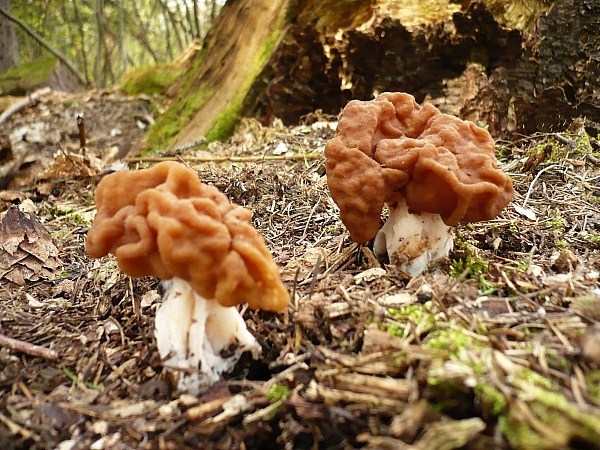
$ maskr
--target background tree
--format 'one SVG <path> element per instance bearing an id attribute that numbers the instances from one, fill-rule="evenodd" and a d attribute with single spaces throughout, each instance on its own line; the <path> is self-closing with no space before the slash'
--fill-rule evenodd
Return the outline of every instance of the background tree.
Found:
<path id="1" fill-rule="evenodd" d="M 101 87 L 110 85 L 119 80 L 126 71 L 133 67 L 170 61 L 187 48 L 194 39 L 202 39 L 212 20 L 220 9 L 225 0 L 208 0 L 204 2 L 197 0 L 133 0 L 129 1 L 87 0 L 0 0 L 0 6 L 4 4 L 11 6 L 13 15 L 27 25 L 49 44 L 74 64 L 88 82 Z M 18 28 L 21 61 L 28 61 L 40 56 L 46 50 L 24 30 Z M 7 27 L 0 25 L 0 37 Z M 0 50 L 7 39 L 0 38 Z"/>
<path id="2" fill-rule="evenodd" d="M 3 15 L 0 13 L 0 72 L 5 70 L 18 64 L 19 60 L 19 49 L 16 32 L 14 24 Z M 10 12 L 10 0 L 0 0 L 0 7 Z"/>

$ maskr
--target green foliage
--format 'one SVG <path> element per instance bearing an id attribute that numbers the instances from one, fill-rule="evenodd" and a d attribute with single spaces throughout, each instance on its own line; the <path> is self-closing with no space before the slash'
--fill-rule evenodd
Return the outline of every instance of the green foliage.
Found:
<path id="1" fill-rule="evenodd" d="M 592 396 L 597 403 L 600 403 L 600 369 L 596 369 L 587 374 L 585 377 L 586 386 L 589 394 Z"/>
<path id="2" fill-rule="evenodd" d="M 58 61 L 54 56 L 44 56 L 34 60 L 23 63 L 4 72 L 0 73 L 0 95 L 7 94 L 22 95 L 46 82 L 50 77 L 52 73 L 57 67 Z"/>
<path id="3" fill-rule="evenodd" d="M 151 65 L 129 71 L 123 78 L 121 86 L 123 91 L 129 95 L 146 94 L 150 95 L 157 94 L 164 94 L 169 87 L 173 85 L 178 78 L 182 75 L 183 70 L 173 63 L 161 64 Z"/>
<path id="4" fill-rule="evenodd" d="M 211 7 L 218 11 L 224 2 L 220 0 L 205 1 L 205 7 L 198 9 L 199 31 L 191 12 L 194 8 L 192 0 L 169 1 L 159 2 L 152 0 L 87 2 L 50 0 L 41 1 L 25 0 L 11 2 L 11 13 L 31 27 L 54 48 L 66 56 L 89 81 L 99 86 L 107 86 L 119 81 L 123 74 L 132 68 L 153 64 L 161 64 L 173 60 L 197 38 L 204 36 L 209 29 L 213 18 Z M 17 26 L 21 62 L 38 58 L 44 51 L 39 43 Z"/>

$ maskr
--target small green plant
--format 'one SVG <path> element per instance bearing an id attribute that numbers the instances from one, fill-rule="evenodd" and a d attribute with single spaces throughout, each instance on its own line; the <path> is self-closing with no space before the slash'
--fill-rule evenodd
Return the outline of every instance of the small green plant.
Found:
<path id="1" fill-rule="evenodd" d="M 79 377 L 68 368 L 63 366 L 62 370 L 65 376 L 70 379 L 73 383 L 77 384 L 79 381 Z M 102 387 L 101 386 L 88 381 L 84 381 L 84 385 L 89 389 L 98 390 Z"/>
<path id="2" fill-rule="evenodd" d="M 472 255 L 468 255 L 465 259 L 461 258 L 452 262 L 450 266 L 450 275 L 454 277 L 458 277 L 462 275 L 465 271 L 468 271 L 467 276 L 470 278 L 477 278 L 487 271 L 488 263 L 481 258 Z"/>
<path id="3" fill-rule="evenodd" d="M 284 401 L 288 398 L 289 394 L 289 387 L 275 383 L 270 387 L 267 395 L 268 397 L 269 403 L 273 404 L 277 402 Z"/>

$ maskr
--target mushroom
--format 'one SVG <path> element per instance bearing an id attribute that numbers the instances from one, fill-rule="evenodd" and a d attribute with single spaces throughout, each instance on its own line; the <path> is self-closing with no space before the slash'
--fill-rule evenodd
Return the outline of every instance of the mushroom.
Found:
<path id="1" fill-rule="evenodd" d="M 497 216 L 510 201 L 514 193 L 511 179 L 498 168 L 494 153 L 494 142 L 488 132 L 472 123 L 441 112 L 431 104 L 418 105 L 410 94 L 402 93 L 384 93 L 371 101 L 350 101 L 340 115 L 335 137 L 327 143 L 325 151 L 327 179 L 332 198 L 339 207 L 341 219 L 356 243 L 365 244 L 375 237 L 374 250 L 379 257 L 388 256 L 388 260 L 415 277 L 426 269 L 430 261 L 447 256 L 453 245 L 453 239 L 450 227 L 459 223 L 489 220 Z M 386 203 L 390 216 L 380 230 L 381 214 Z"/>
<path id="2" fill-rule="evenodd" d="M 257 359 L 262 349 L 249 331 L 236 306 L 247 301 L 250 308 L 281 312 L 286 309 L 290 296 L 280 279 L 278 269 L 261 236 L 251 225 L 251 212 L 229 201 L 216 187 L 203 184 L 195 171 L 177 162 L 163 162 L 150 169 L 117 172 L 104 177 L 98 185 L 95 194 L 97 213 L 86 240 L 86 251 L 91 257 L 100 258 L 112 252 L 116 256 L 119 267 L 124 273 L 134 277 L 155 276 L 167 280 L 162 304 L 156 314 L 155 329 L 158 350 L 164 364 L 174 375 L 179 390 L 195 394 L 205 389 L 234 367 L 243 352 L 248 351 Z"/>

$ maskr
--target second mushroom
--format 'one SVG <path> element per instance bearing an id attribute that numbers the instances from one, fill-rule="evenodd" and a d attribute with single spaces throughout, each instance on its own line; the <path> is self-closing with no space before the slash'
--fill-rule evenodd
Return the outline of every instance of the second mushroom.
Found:
<path id="1" fill-rule="evenodd" d="M 384 93 L 371 101 L 350 101 L 340 115 L 336 135 L 327 145 L 325 152 L 328 184 L 332 197 L 339 207 L 341 218 L 353 239 L 362 245 L 375 237 L 374 250 L 380 256 L 387 254 L 389 260 L 415 277 L 426 269 L 430 261 L 447 256 L 453 245 L 453 239 L 450 227 L 460 222 L 472 222 L 489 220 L 497 216 L 513 197 L 512 180 L 498 168 L 494 152 L 494 142 L 488 132 L 472 123 L 441 112 L 431 104 L 418 105 L 411 95 L 403 93 Z M 385 203 L 389 208 L 389 217 L 380 229 L 381 214 Z"/>
<path id="2" fill-rule="evenodd" d="M 123 273 L 136 277 L 153 275 L 167 281 L 163 302 L 156 315 L 155 330 L 158 350 L 165 366 L 176 376 L 178 390 L 196 394 L 217 381 L 222 373 L 231 370 L 243 352 L 250 351 L 256 358 L 262 349 L 247 327 L 235 305 L 247 302 L 251 308 L 282 312 L 288 306 L 289 294 L 280 280 L 278 269 L 260 234 L 251 226 L 251 211 L 230 202 L 217 188 L 202 183 L 195 171 L 175 162 L 164 162 L 150 169 L 119 172 L 105 176 L 98 185 L 95 195 L 97 214 L 86 240 L 86 252 L 95 259 L 113 252 Z"/>

